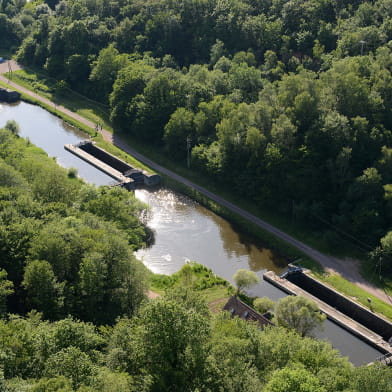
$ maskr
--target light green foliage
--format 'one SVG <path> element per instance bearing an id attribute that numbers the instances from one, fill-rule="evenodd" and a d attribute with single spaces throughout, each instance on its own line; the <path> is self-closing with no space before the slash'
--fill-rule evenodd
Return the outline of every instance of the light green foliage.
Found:
<path id="1" fill-rule="evenodd" d="M 214 274 L 212 270 L 196 262 L 191 262 L 184 265 L 178 272 L 171 275 L 164 275 L 154 274 L 151 278 L 152 287 L 161 290 L 166 290 L 176 288 L 182 289 L 185 287 L 189 289 L 197 291 L 217 287 L 227 287 L 230 289 L 228 282 L 220 277 Z"/>
<path id="2" fill-rule="evenodd" d="M 186 309 L 192 309 L 206 317 L 210 317 L 210 312 L 207 304 L 205 300 L 195 291 L 189 288 L 179 287 L 171 289 L 166 293 L 165 297 L 169 300 L 183 304 Z"/>
<path id="3" fill-rule="evenodd" d="M 253 303 L 253 307 L 259 312 L 262 314 L 274 309 L 275 305 L 275 302 L 269 298 L 267 297 L 262 297 L 260 298 L 256 298 Z"/>
<path id="4" fill-rule="evenodd" d="M 383 391 L 388 392 L 392 391 L 392 386 L 391 382 L 392 378 L 392 373 L 391 369 L 384 365 L 376 364 L 371 366 L 358 368 L 354 375 L 353 379 L 351 381 L 351 386 L 353 390 L 360 392 L 379 392 Z"/>
<path id="5" fill-rule="evenodd" d="M 248 324 L 237 317 L 232 318 L 226 313 L 218 316 L 214 321 L 212 331 L 212 342 L 211 353 L 208 359 L 208 372 L 212 390 L 216 390 L 250 392 L 260 391 L 263 383 L 257 376 L 258 370 L 256 363 L 254 353 L 258 350 L 252 345 L 256 342 L 253 340 L 258 334 L 256 326 Z"/>
<path id="6" fill-rule="evenodd" d="M 44 372 L 45 376 L 50 377 L 63 376 L 71 380 L 74 388 L 78 387 L 82 384 L 88 384 L 91 378 L 96 372 L 94 365 L 86 354 L 76 347 L 71 346 L 58 352 L 49 357 L 46 363 Z"/>
<path id="7" fill-rule="evenodd" d="M 233 277 L 233 279 L 237 287 L 237 291 L 240 292 L 247 288 L 249 288 L 257 283 L 258 283 L 259 279 L 256 274 L 252 271 L 247 270 L 243 269 L 238 269 L 240 270 L 237 270 Z"/>
<path id="8" fill-rule="evenodd" d="M 181 156 L 185 159 L 186 153 L 187 139 L 189 138 L 194 139 L 194 135 L 192 135 L 194 129 L 193 122 L 193 113 L 183 108 L 179 108 L 172 114 L 169 121 L 165 127 L 164 140 L 170 153 L 175 155 Z"/>
<path id="9" fill-rule="evenodd" d="M 320 327 L 326 316 L 319 311 L 317 304 L 305 297 L 299 296 L 288 296 L 279 300 L 275 306 L 274 315 L 274 322 L 278 325 L 286 328 L 293 329 L 303 336 L 311 335 L 313 330 Z"/>
<path id="10" fill-rule="evenodd" d="M 129 62 L 127 56 L 124 54 L 120 55 L 117 49 L 111 43 L 107 48 L 100 50 L 97 60 L 93 64 L 89 78 L 90 80 L 94 81 L 106 99 L 110 93 L 112 89 L 113 84 L 117 76 L 118 71 L 126 66 Z"/>
<path id="11" fill-rule="evenodd" d="M 309 371 L 315 375 L 319 374 L 324 386 L 330 392 L 347 388 L 352 370 L 352 365 L 327 343 L 310 338 L 302 338 L 298 333 L 279 327 L 265 329 L 258 337 L 257 355 L 256 360 L 259 368 L 263 369 L 269 373 L 295 363 L 300 363 Z M 334 374 L 333 379 L 341 381 L 338 385 L 339 389 L 335 389 L 336 385 L 328 379 L 328 374 Z"/>
<path id="12" fill-rule="evenodd" d="M 37 384 L 33 385 L 32 392 L 73 392 L 72 384 L 70 380 L 63 376 L 58 376 L 58 377 L 46 379 L 46 378 L 41 379 Z"/>
<path id="13" fill-rule="evenodd" d="M 151 303 L 142 310 L 140 317 L 144 330 L 140 336 L 146 355 L 152 362 L 146 365 L 150 372 L 155 375 L 156 389 L 170 389 L 170 385 L 176 385 L 180 390 L 182 384 L 187 390 L 192 384 L 196 385 L 201 382 L 200 377 L 203 371 L 204 347 L 208 332 L 208 324 L 205 318 L 194 310 L 186 308 L 170 300 L 158 300 Z M 180 371 L 177 378 L 175 369 Z"/>
<path id="14" fill-rule="evenodd" d="M 317 377 L 308 371 L 301 367 L 295 368 L 297 367 L 289 368 L 291 367 L 278 370 L 273 373 L 269 381 L 263 390 L 265 392 L 326 392 L 325 388 L 320 385 L 320 382 Z"/>
<path id="15" fill-rule="evenodd" d="M 83 196 L 87 199 L 82 199 L 81 205 L 81 209 L 92 213 L 97 216 L 114 223 L 121 229 L 127 232 L 129 242 L 135 249 L 141 247 L 146 234 L 141 224 L 139 219 L 142 214 L 146 212 L 147 206 L 138 201 L 133 194 L 120 187 L 107 188 L 101 187 L 97 193 L 89 192 Z"/>
<path id="16" fill-rule="evenodd" d="M 157 299 L 145 305 L 141 310 L 138 316 L 133 322 L 121 321 L 114 327 L 112 342 L 112 348 L 109 354 L 112 365 L 125 367 L 119 369 L 142 375 L 143 368 L 151 375 L 153 383 L 150 391 L 169 391 L 175 386 L 176 390 L 189 391 L 201 384 L 205 364 L 206 346 L 209 330 L 208 321 L 204 316 L 196 311 L 194 307 L 185 308 L 184 304 L 168 299 Z M 132 331 L 127 330 L 131 327 Z"/>
<path id="17" fill-rule="evenodd" d="M 131 377 L 126 373 L 113 372 L 106 368 L 101 368 L 96 376 L 93 382 L 94 390 L 106 392 L 124 392 L 137 391 L 136 387 Z M 141 391 L 141 389 L 138 390 Z"/>

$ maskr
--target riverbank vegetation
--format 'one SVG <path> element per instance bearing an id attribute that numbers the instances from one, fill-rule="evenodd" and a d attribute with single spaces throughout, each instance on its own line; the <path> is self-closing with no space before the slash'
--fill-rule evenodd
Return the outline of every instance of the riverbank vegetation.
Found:
<path id="1" fill-rule="evenodd" d="M 392 35 L 389 26 L 391 18 L 388 1 L 274 1 L 257 4 L 243 0 L 222 4 L 215 1 L 173 3 L 159 0 L 144 3 L 120 1 L 107 6 L 99 1 L 64 0 L 45 3 L 2 2 L 2 31 L 7 47 L 18 51 L 17 57 L 22 63 L 43 69 L 58 81 L 53 87 L 59 91 L 69 86 L 109 107 L 115 130 L 124 132 L 163 151 L 176 162 L 186 162 L 186 148 L 188 139 L 194 169 L 249 202 L 288 217 L 295 224 L 317 233 L 330 248 L 340 248 L 347 242 L 367 252 L 376 248 L 375 264 L 381 260 L 386 274 L 392 264 L 387 239 L 380 241 L 389 231 L 390 205 L 389 201 L 391 128 L 391 81 L 390 42 Z"/>
<path id="2" fill-rule="evenodd" d="M 7 392 L 137 392 L 194 391 L 261 392 L 297 392 L 299 384 L 304 392 L 391 392 L 391 370 L 384 366 L 354 367 L 327 343 L 299 336 L 296 332 L 277 327 L 259 331 L 256 326 L 224 313 L 211 314 L 205 301 L 198 293 L 215 288 L 227 291 L 231 286 L 199 264 L 189 264 L 172 277 L 157 276 L 153 277 L 133 255 L 133 250 L 141 246 L 145 238 L 145 229 L 138 218 L 145 206 L 138 203 L 132 194 L 117 188 L 95 188 L 85 184 L 76 177 L 74 172 L 61 168 L 41 150 L 17 135 L 15 124 L 10 122 L 0 133 L 0 349 L 0 389 Z M 162 298 L 148 301 L 145 294 L 150 282 L 167 290 Z"/>
<path id="3" fill-rule="evenodd" d="M 71 314 L 80 319 L 100 323 L 111 323 L 121 314 L 131 315 L 138 307 L 144 296 L 147 285 L 146 269 L 133 255 L 133 250 L 141 247 L 147 238 L 147 229 L 140 223 L 139 216 L 146 207 L 136 200 L 132 194 L 119 188 L 96 188 L 83 184 L 73 173 L 61 168 L 43 152 L 25 140 L 17 137 L 8 129 L 2 129 L 0 133 L 1 194 L 0 199 L 0 259 L 14 290 L 9 299 L 7 311 L 25 314 L 32 309 L 42 312 L 46 318 L 57 319 Z"/>

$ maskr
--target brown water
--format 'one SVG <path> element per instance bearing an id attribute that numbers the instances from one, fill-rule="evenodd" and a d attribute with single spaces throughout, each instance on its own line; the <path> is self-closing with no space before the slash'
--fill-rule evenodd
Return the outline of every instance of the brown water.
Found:
<path id="1" fill-rule="evenodd" d="M 155 242 L 150 248 L 139 250 L 136 255 L 154 272 L 168 274 L 175 272 L 188 260 L 197 261 L 209 267 L 217 274 L 229 280 L 238 268 L 244 268 L 256 271 L 260 277 L 264 270 L 282 271 L 285 261 L 258 241 L 242 234 L 228 222 L 190 199 L 169 189 L 162 188 L 156 191 L 136 190 L 136 196 L 151 206 L 151 216 L 148 224 L 155 231 Z M 69 143 L 73 144 L 85 139 L 85 135 L 39 107 L 21 102 L 13 105 L 0 104 L 0 127 L 4 126 L 7 120 L 16 119 L 21 129 L 20 136 L 29 138 L 31 142 L 46 151 L 49 156 L 56 157 L 57 162 L 64 167 L 76 167 L 81 178 L 91 183 L 102 185 L 113 183 L 111 178 L 64 149 L 64 145 Z M 323 332 L 318 334 L 319 338 L 326 339 L 344 355 L 348 356 L 354 364 L 364 364 L 372 361 L 381 355 L 378 351 L 363 342 L 340 327 L 327 320 Z M 252 289 L 253 295 L 268 296 L 275 300 L 284 297 L 286 294 L 264 281 Z"/>
<path id="2" fill-rule="evenodd" d="M 156 191 L 136 190 L 136 197 L 152 207 L 152 216 L 148 223 L 151 228 L 157 233 L 155 243 L 150 249 L 142 249 L 136 253 L 152 271 L 161 273 L 170 274 L 178 270 L 185 262 L 190 260 L 200 262 L 213 269 L 215 273 L 226 278 L 230 279 L 237 269 L 241 268 L 250 269 L 254 271 L 269 270 L 281 271 L 286 265 L 285 260 L 278 256 L 274 252 L 248 237 L 235 230 L 230 223 L 189 198 L 166 188 L 162 188 Z"/>

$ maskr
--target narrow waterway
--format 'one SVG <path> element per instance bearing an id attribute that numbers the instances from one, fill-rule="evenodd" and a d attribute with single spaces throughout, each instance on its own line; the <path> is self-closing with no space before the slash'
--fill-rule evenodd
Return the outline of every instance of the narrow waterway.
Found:
<path id="1" fill-rule="evenodd" d="M 175 272 L 188 260 L 195 260 L 209 267 L 218 275 L 230 280 L 237 269 L 242 268 L 250 269 L 260 274 L 265 270 L 273 270 L 278 273 L 282 271 L 286 262 L 271 250 L 265 247 L 257 241 L 242 234 L 228 222 L 187 197 L 165 188 L 153 191 L 137 190 L 136 197 L 151 206 L 151 218 L 148 225 L 155 231 L 155 242 L 150 248 L 139 250 L 137 255 L 152 272 L 168 274 Z M 15 119 L 21 128 L 20 136 L 29 138 L 32 143 L 42 148 L 62 166 L 77 168 L 80 176 L 89 183 L 104 185 L 112 183 L 112 179 L 64 149 L 64 145 L 68 143 L 73 144 L 85 139 L 85 135 L 39 107 L 21 102 L 13 105 L 0 104 L 0 127 L 4 126 L 7 120 Z M 348 356 L 353 363 L 358 365 L 368 363 L 382 354 L 378 351 L 366 344 L 340 327 L 327 320 L 323 331 L 318 334 L 318 338 L 327 339 L 344 355 Z M 263 281 L 251 291 L 257 296 L 268 296 L 275 300 L 285 296 L 284 292 Z"/>

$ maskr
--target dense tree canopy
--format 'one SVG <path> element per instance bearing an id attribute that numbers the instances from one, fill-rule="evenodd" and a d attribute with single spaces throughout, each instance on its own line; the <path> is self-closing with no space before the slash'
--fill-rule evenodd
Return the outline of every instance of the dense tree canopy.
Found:
<path id="1" fill-rule="evenodd" d="M 237 318 L 232 319 L 228 313 L 213 315 L 198 312 L 200 300 L 193 296 L 194 307 L 188 295 L 186 303 L 176 294 L 176 302 L 171 298 L 163 298 L 144 304 L 133 318 L 120 318 L 113 326 L 98 329 L 92 324 L 69 318 L 54 322 L 43 321 L 38 314 L 32 313 L 26 318 L 14 316 L 0 321 L 0 363 L 4 377 L 0 379 L 7 391 L 67 391 L 119 392 L 182 391 L 299 392 L 391 392 L 391 369 L 380 365 L 355 368 L 327 343 L 308 338 L 303 338 L 295 332 L 276 327 L 259 331 L 256 325 L 247 323 Z"/>
<path id="2" fill-rule="evenodd" d="M 163 149 L 173 159 L 185 164 L 187 139 L 191 141 L 192 167 L 224 186 L 229 184 L 233 192 L 265 208 L 270 208 L 318 231 L 332 245 L 348 240 L 368 251 L 376 246 L 390 228 L 387 217 L 391 215 L 388 188 L 392 181 L 388 155 L 391 147 L 392 105 L 391 16 L 389 0 L 366 1 L 304 0 L 255 2 L 245 0 L 235 0 L 224 3 L 216 0 L 190 0 L 173 3 L 165 0 L 133 1 L 71 0 L 49 1 L 45 3 L 4 0 L 0 7 L 2 45 L 18 51 L 18 59 L 23 63 L 42 67 L 58 80 L 110 106 L 111 116 L 116 129 Z"/>
<path id="3" fill-rule="evenodd" d="M 98 324 L 111 323 L 120 315 L 132 315 L 144 298 L 146 287 L 146 268 L 133 256 L 133 250 L 143 245 L 147 233 L 138 218 L 144 206 L 135 200 L 133 194 L 118 188 L 95 188 L 85 184 L 59 167 L 43 153 L 27 142 L 17 137 L 12 130 L 4 129 L 0 131 L 0 269 L 0 313 L 7 311 L 25 313 L 32 309 L 42 312 L 45 318 L 55 320 L 70 314 L 87 321 L 93 321 Z M 10 294 L 8 306 L 5 306 L 5 297 Z"/>
<path id="4" fill-rule="evenodd" d="M 65 92 L 67 86 L 109 106 L 115 131 L 126 133 L 163 151 L 172 159 L 185 165 L 187 144 L 191 150 L 191 168 L 260 207 L 269 208 L 315 230 L 334 246 L 345 237 L 373 252 L 375 262 L 392 273 L 392 203 L 392 5 L 390 0 L 277 0 L 261 1 L 239 0 L 146 0 L 50 0 L 44 1 L 0 0 L 0 49 L 17 53 L 18 62 L 41 68 L 57 80 L 56 92 Z M 261 330 L 227 314 L 210 315 L 201 299 L 178 291 L 154 302 L 143 302 L 147 285 L 145 269 L 132 255 L 145 242 L 145 229 L 137 219 L 142 208 L 130 194 L 117 189 L 94 189 L 58 167 L 41 152 L 15 135 L 17 129 L 11 125 L 0 133 L 0 341 L 0 390 L 44 392 L 180 391 L 275 392 L 281 391 L 356 392 L 390 392 L 391 370 L 382 366 L 355 368 L 326 343 L 303 337 L 293 330 L 278 327 Z"/>
<path id="5" fill-rule="evenodd" d="M 327 343 L 302 337 L 290 328 L 270 327 L 261 332 L 255 324 L 247 323 L 225 312 L 212 315 L 202 297 L 191 289 L 226 283 L 199 264 L 189 264 L 172 277 L 156 276 L 155 281 L 167 282 L 172 289 L 162 299 L 145 300 L 146 283 L 144 267 L 133 257 L 132 250 L 141 245 L 143 228 L 135 217 L 143 206 L 136 203 L 132 195 L 117 189 L 94 188 L 85 184 L 59 167 L 40 150 L 4 128 L 0 133 L 0 245 L 0 387 L 7 392 L 33 391 L 38 392 L 121 392 L 188 391 L 269 392 L 273 391 L 366 392 L 389 392 L 391 370 L 380 366 L 355 368 Z M 45 175 L 44 168 L 52 172 L 63 181 L 63 192 L 47 195 L 41 191 L 52 178 Z M 107 211 L 109 201 L 118 213 L 118 219 Z M 175 285 L 182 278 L 186 287 Z"/>

